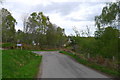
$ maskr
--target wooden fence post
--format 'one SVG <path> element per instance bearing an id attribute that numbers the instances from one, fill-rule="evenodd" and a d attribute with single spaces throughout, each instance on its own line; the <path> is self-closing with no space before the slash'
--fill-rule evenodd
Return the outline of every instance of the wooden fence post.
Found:
<path id="1" fill-rule="evenodd" d="M 90 55 L 89 52 L 87 57 L 90 58 Z"/>
<path id="2" fill-rule="evenodd" d="M 115 61 L 115 57 L 113 55 L 113 61 Z"/>

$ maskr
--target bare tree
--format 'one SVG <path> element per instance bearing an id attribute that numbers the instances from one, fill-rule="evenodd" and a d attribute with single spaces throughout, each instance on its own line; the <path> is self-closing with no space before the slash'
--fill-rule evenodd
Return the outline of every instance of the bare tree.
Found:
<path id="1" fill-rule="evenodd" d="M 86 36 L 85 35 L 85 33 L 82 29 L 81 32 L 82 37 Z"/>
<path id="2" fill-rule="evenodd" d="M 25 32 L 27 32 L 26 24 L 28 16 L 27 15 L 29 14 L 25 14 L 22 16 L 23 26 L 23 32 L 27 33 Z"/>
<path id="3" fill-rule="evenodd" d="M 90 27 L 86 26 L 87 29 L 86 32 L 87 37 L 90 37 Z"/>
<path id="4" fill-rule="evenodd" d="M 75 32 L 76 36 L 80 36 L 80 34 L 76 27 L 74 25 L 73 30 Z"/>

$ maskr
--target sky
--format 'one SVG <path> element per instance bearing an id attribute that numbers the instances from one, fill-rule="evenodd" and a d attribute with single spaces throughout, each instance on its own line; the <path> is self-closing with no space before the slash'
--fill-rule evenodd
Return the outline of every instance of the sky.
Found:
<path id="1" fill-rule="evenodd" d="M 106 4 L 106 2 L 114 2 L 117 0 L 5 0 L 1 6 L 7 9 L 11 12 L 13 17 L 17 20 L 17 25 L 15 26 L 16 30 L 20 29 L 23 30 L 23 19 L 24 17 L 28 17 L 32 12 L 43 12 L 45 16 L 49 16 L 50 20 L 53 24 L 55 24 L 60 27 L 65 29 L 65 33 L 68 35 L 75 34 L 73 30 L 73 27 L 77 27 L 76 28 L 79 32 L 88 30 L 87 29 L 86 26 L 88 26 L 90 30 L 90 35 L 93 36 L 96 29 L 95 24 L 94 17 L 100 15 L 102 11 L 102 9 Z"/>

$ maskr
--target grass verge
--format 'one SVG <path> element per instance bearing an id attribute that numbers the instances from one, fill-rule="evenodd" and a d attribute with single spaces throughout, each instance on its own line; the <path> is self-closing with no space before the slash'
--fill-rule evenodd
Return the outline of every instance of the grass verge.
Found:
<path id="1" fill-rule="evenodd" d="M 2 50 L 0 50 L 0 80 L 2 79 Z"/>
<path id="2" fill-rule="evenodd" d="M 76 60 L 76 61 L 89 67 L 97 70 L 101 72 L 103 72 L 114 77 L 119 77 L 120 74 L 118 70 L 111 69 L 107 67 L 96 64 L 83 59 L 82 59 L 75 55 L 71 53 L 64 51 L 60 51 L 60 53 L 62 53 L 66 55 L 70 56 Z"/>
<path id="3" fill-rule="evenodd" d="M 60 51 L 58 50 L 30 50 L 33 51 Z"/>
<path id="4" fill-rule="evenodd" d="M 39 69 L 39 65 L 41 61 L 42 56 L 40 56 L 36 54 L 26 50 L 2 50 L 2 78 L 35 78 Z"/>

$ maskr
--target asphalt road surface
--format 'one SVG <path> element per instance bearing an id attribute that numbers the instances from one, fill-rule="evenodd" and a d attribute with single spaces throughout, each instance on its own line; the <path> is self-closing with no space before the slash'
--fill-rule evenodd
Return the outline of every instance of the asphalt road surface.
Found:
<path id="1" fill-rule="evenodd" d="M 57 51 L 36 51 L 34 52 L 42 55 L 43 55 L 42 64 L 41 62 L 40 70 L 38 76 L 38 78 L 108 78 L 108 77 L 98 72 L 83 65 L 78 63 L 74 60 L 70 58 L 70 57 L 60 53 Z"/>

